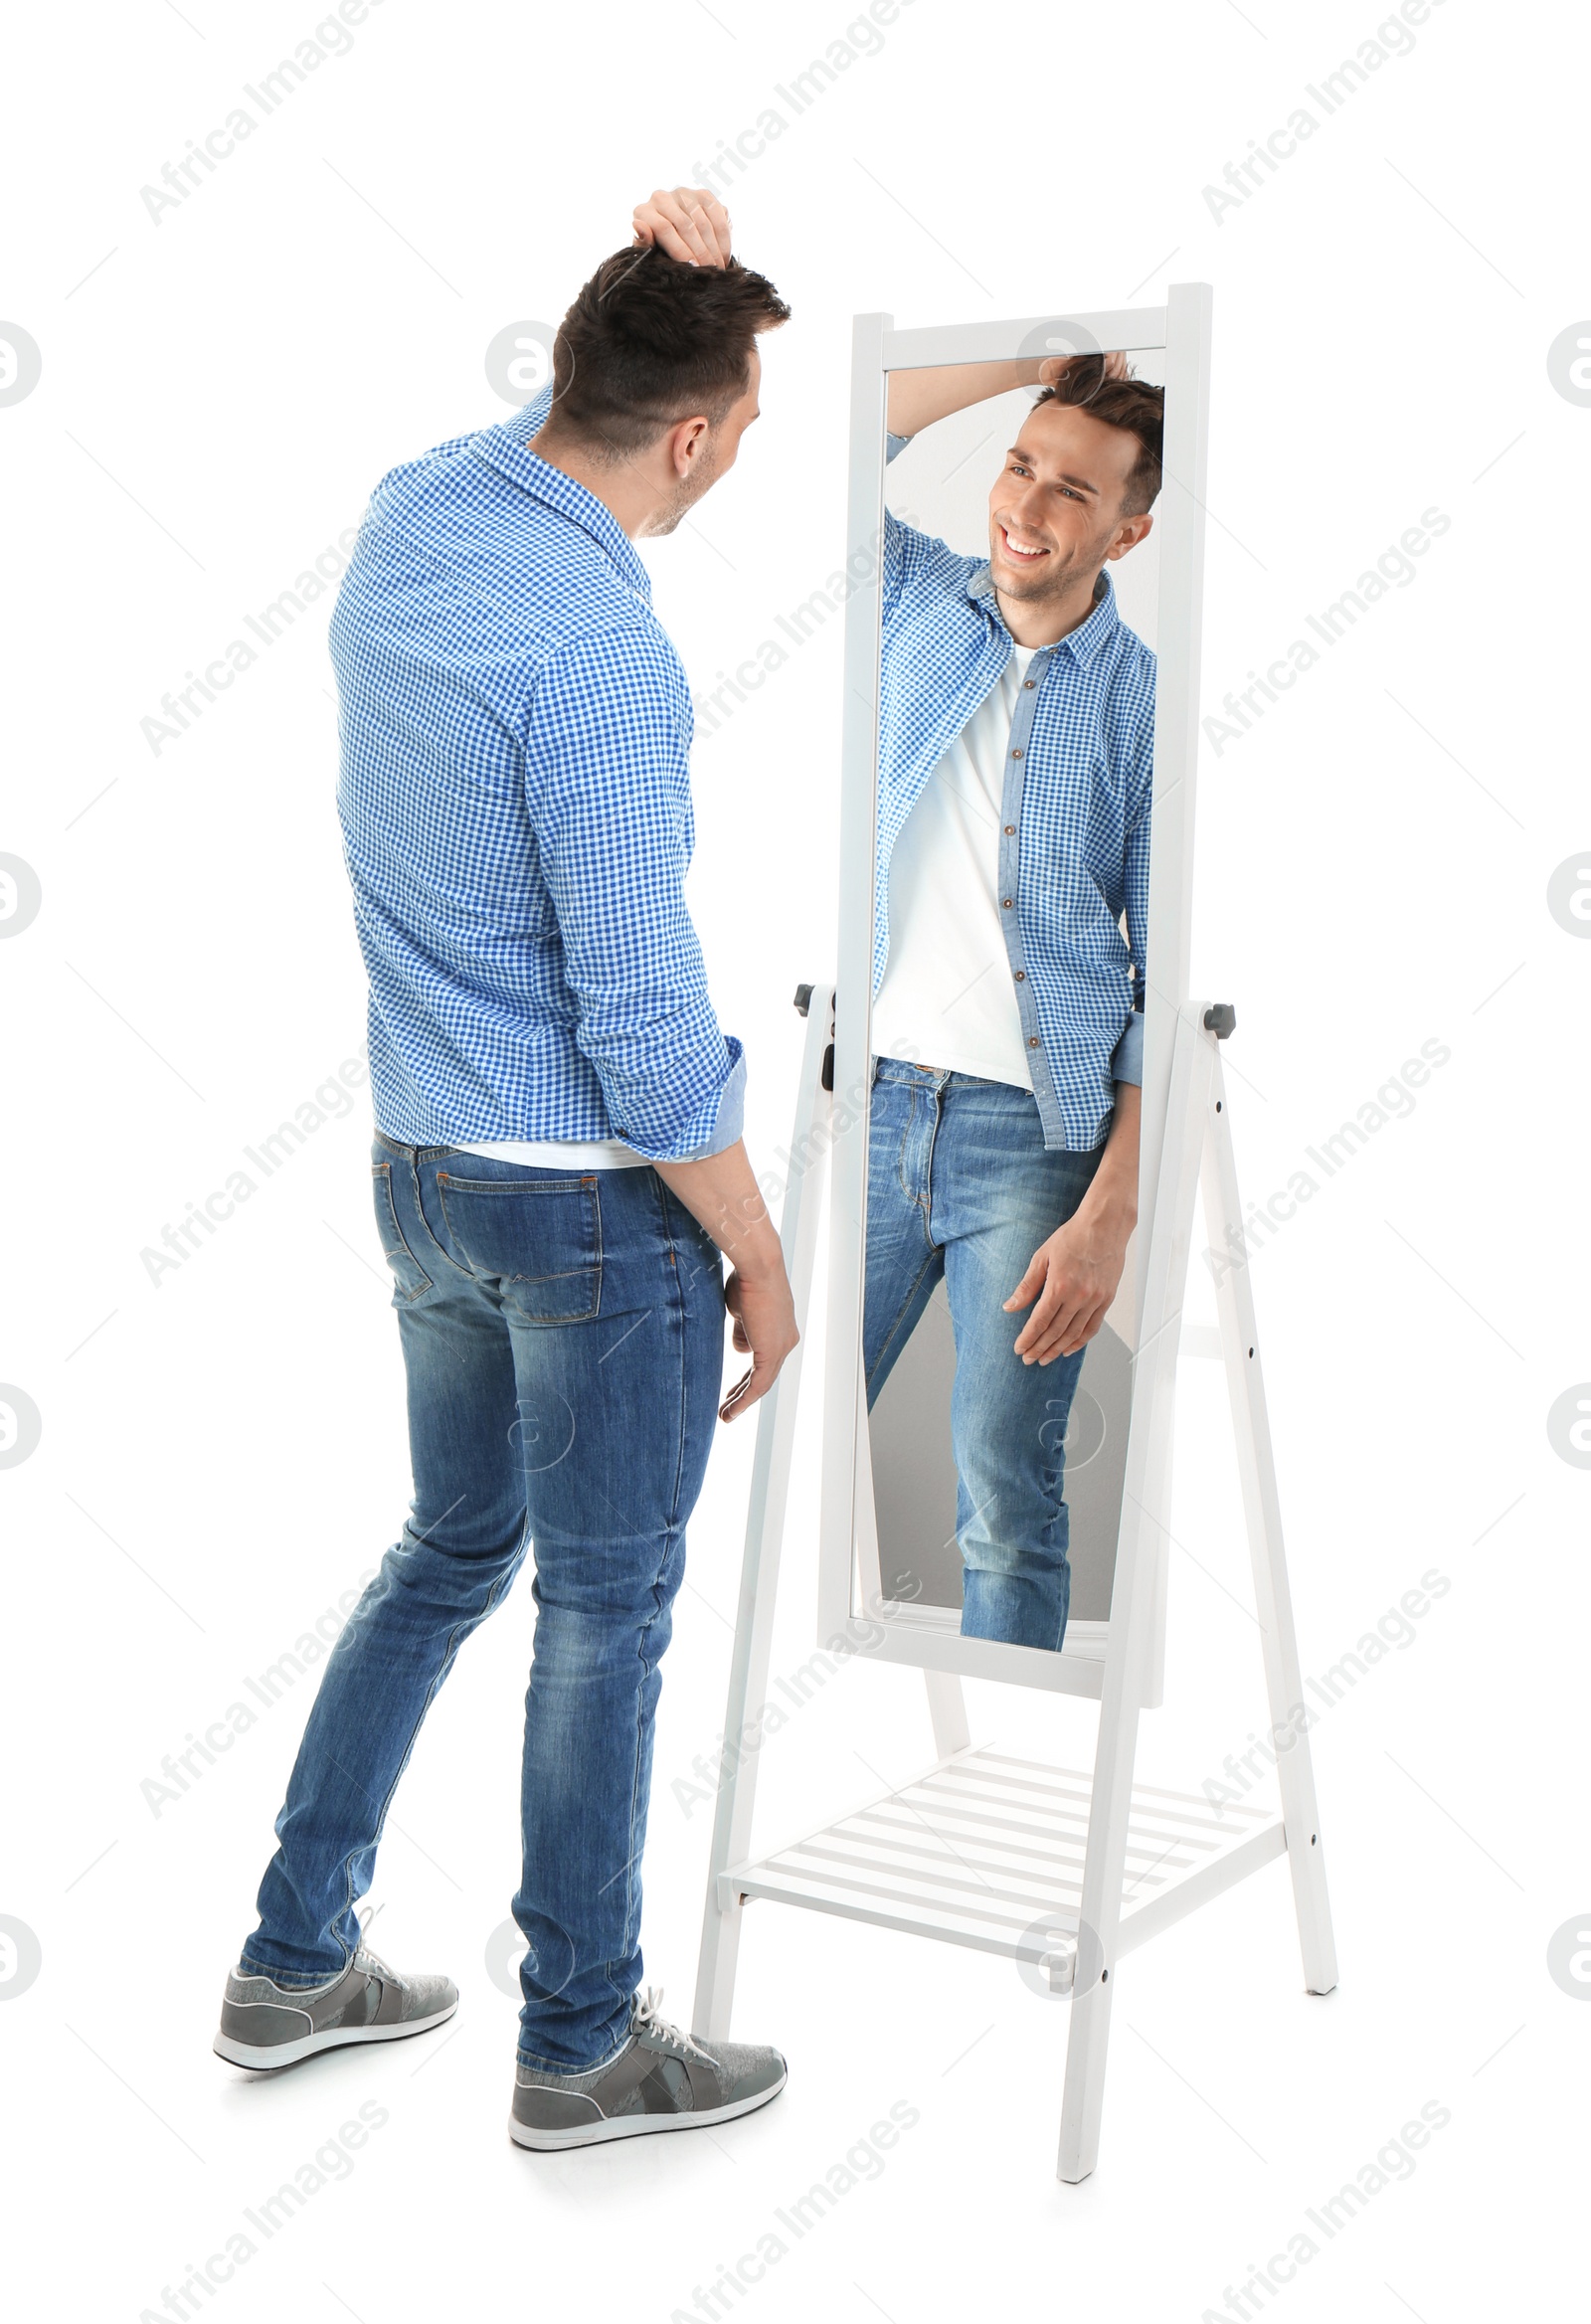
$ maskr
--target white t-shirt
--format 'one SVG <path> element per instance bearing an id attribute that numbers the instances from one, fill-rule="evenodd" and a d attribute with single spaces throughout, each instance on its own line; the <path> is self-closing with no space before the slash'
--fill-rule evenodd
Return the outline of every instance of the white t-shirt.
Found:
<path id="1" fill-rule="evenodd" d="M 997 880 L 1006 754 L 1023 681 L 1035 649 L 1015 647 L 998 683 L 940 761 L 914 804 L 892 851 L 889 875 L 889 950 L 884 978 L 873 1005 L 872 1052 L 1032 1089 L 1026 1046 L 1006 946 Z"/>
<path id="2" fill-rule="evenodd" d="M 565 1141 L 545 1142 L 505 1141 L 461 1146 L 457 1151 L 538 1167 L 577 1170 L 649 1166 L 649 1160 L 619 1141 Z"/>

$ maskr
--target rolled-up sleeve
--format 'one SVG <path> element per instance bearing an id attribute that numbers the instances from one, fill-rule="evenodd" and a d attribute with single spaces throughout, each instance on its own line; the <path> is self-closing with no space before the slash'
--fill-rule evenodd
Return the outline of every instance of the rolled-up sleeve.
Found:
<path id="1" fill-rule="evenodd" d="M 694 838 L 688 777 L 689 698 L 680 666 L 657 635 L 639 627 L 602 632 L 560 649 L 541 667 L 528 708 L 524 734 L 527 804 L 563 949 L 566 980 L 578 1009 L 576 1043 L 599 1077 L 615 1134 L 652 1161 L 689 1161 L 723 1151 L 742 1135 L 745 1065 L 740 1041 L 722 1034 L 708 994 L 704 961 L 682 893 Z"/>

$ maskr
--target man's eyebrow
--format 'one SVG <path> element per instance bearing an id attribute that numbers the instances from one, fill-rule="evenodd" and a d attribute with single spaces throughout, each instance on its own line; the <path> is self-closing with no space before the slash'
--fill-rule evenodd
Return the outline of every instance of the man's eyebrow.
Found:
<path id="1" fill-rule="evenodd" d="M 1057 480 L 1099 497 L 1101 489 L 1091 481 L 1060 470 L 1057 474 Z M 1036 469 L 1037 463 L 1032 454 L 1019 446 L 1008 447 L 1007 457 L 1017 457 L 1025 464 Z"/>

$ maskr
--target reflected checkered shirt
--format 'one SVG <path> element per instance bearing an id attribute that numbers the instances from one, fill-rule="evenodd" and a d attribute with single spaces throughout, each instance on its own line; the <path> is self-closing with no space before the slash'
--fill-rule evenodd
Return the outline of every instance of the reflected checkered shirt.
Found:
<path id="1" fill-rule="evenodd" d="M 1047 1148 L 1091 1149 L 1106 1135 L 1117 1081 L 1140 1082 L 1149 877 L 1155 658 L 1120 618 L 1108 573 L 1101 573 L 1093 613 L 1057 645 L 1035 652 L 1008 744 L 1002 819 L 999 895 L 1013 899 L 1005 924 L 1006 944 Z M 882 983 L 889 948 L 889 863 L 906 818 L 943 754 L 995 687 L 1014 644 L 999 612 L 986 559 L 961 555 L 885 512 L 874 989 Z"/>
<path id="2" fill-rule="evenodd" d="M 339 692 L 341 763 L 338 803 L 358 933 L 370 983 L 369 1047 L 377 1125 L 405 1144 L 619 1138 L 654 1160 L 681 1160 L 719 1151 L 740 1137 L 745 1069 L 740 1043 L 719 1031 L 682 886 L 694 839 L 687 765 L 694 720 L 685 672 L 651 606 L 648 573 L 612 513 L 585 488 L 526 448 L 546 418 L 550 386 L 509 423 L 448 442 L 387 475 L 372 494 L 329 633 Z"/>

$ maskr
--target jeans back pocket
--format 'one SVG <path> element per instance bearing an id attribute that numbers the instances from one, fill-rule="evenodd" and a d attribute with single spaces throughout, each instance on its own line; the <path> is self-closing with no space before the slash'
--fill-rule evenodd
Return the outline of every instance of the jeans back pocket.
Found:
<path id="1" fill-rule="evenodd" d="M 505 1304 L 529 1321 L 548 1325 L 595 1319 L 600 1307 L 602 1263 L 600 1197 L 596 1177 L 469 1180 L 439 1170 L 437 1184 L 446 1229 L 459 1255 L 474 1275 L 498 1281 Z"/>

